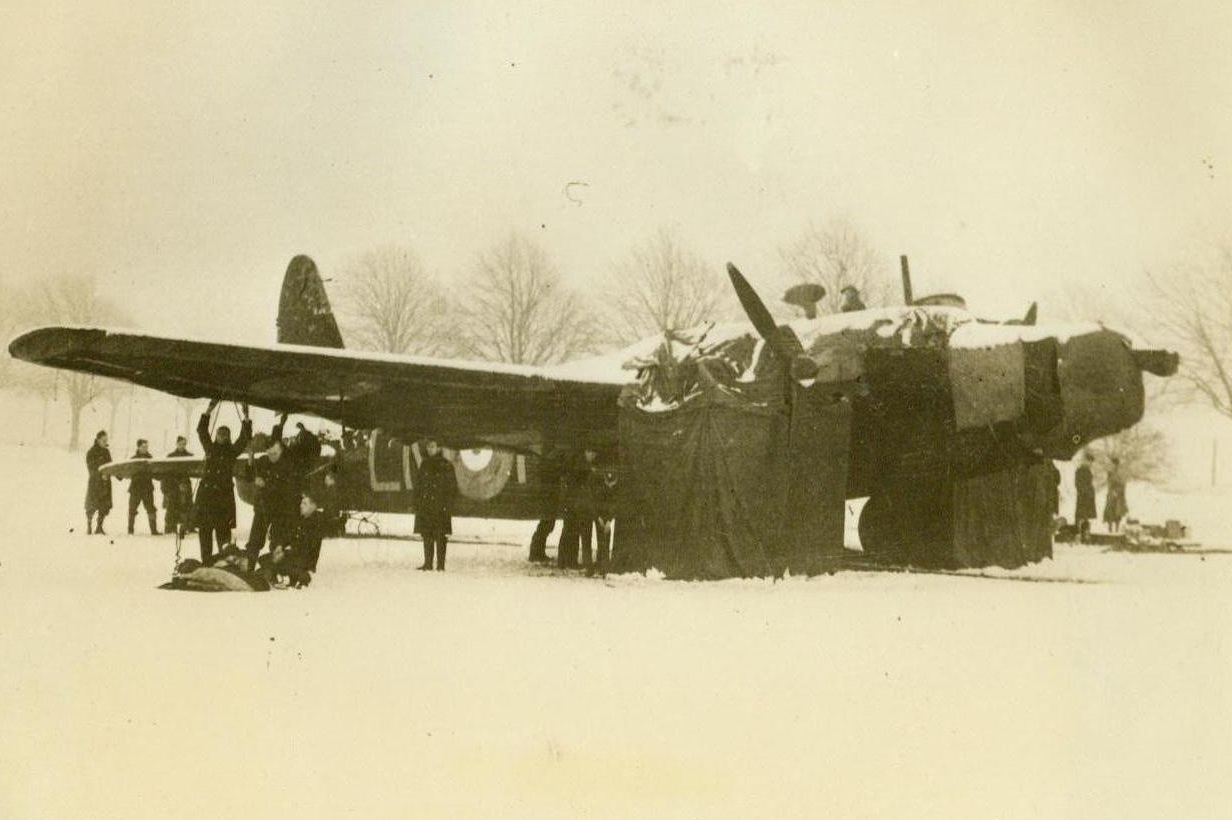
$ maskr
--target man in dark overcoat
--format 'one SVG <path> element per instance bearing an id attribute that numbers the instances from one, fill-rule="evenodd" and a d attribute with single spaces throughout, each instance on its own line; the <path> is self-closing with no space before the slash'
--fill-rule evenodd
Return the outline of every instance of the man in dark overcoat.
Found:
<path id="1" fill-rule="evenodd" d="M 282 427 L 281 423 L 274 428 L 264 459 L 255 459 L 253 465 L 253 518 L 245 550 L 249 560 L 249 566 L 256 566 L 258 557 L 269 537 L 272 547 L 284 545 L 289 535 L 289 507 L 294 503 L 291 498 L 292 484 L 281 436 Z"/>
<path id="2" fill-rule="evenodd" d="M 605 575 L 610 564 L 612 527 L 615 503 L 616 473 L 612 466 L 601 463 L 596 450 L 588 449 L 585 453 L 588 469 L 583 486 L 578 494 L 576 504 L 577 521 L 580 529 L 582 561 L 589 574 Z M 596 552 L 593 562 L 591 558 L 592 532 L 596 540 Z"/>
<path id="3" fill-rule="evenodd" d="M 149 471 L 135 473 L 129 480 L 129 491 L 127 530 L 130 535 L 134 534 L 134 526 L 138 508 L 143 506 L 146 512 L 150 535 L 159 535 L 156 524 L 156 507 L 154 503 L 154 490 L 153 479 Z M 148 439 L 138 439 L 133 459 L 151 459 L 152 455 L 149 450 Z"/>
<path id="4" fill-rule="evenodd" d="M 593 549 L 593 535 L 597 514 L 597 492 L 603 488 L 597 468 L 597 451 L 588 447 L 583 453 L 583 458 L 571 483 L 568 504 L 580 538 L 580 562 L 583 567 L 591 567 L 594 562 Z"/>
<path id="5" fill-rule="evenodd" d="M 574 453 L 567 461 L 562 480 L 563 510 L 563 525 L 557 551 L 557 566 L 561 568 L 579 568 L 579 550 L 583 527 L 591 524 L 589 499 L 591 468 L 594 458 L 594 450 L 589 450 L 582 453 Z M 591 563 L 589 556 L 583 556 L 585 565 Z M 589 538 L 586 543 L 589 549 L 590 543 Z"/>
<path id="6" fill-rule="evenodd" d="M 85 502 L 85 509 L 87 516 L 87 533 L 105 534 L 103 527 L 104 520 L 112 507 L 111 479 L 99 473 L 99 468 L 112 461 L 108 446 L 108 437 L 106 431 L 99 431 L 86 455 L 86 464 L 88 472 L 88 481 Z M 96 524 L 94 519 L 97 513 Z"/>
<path id="7" fill-rule="evenodd" d="M 164 532 L 169 533 L 179 532 L 181 535 L 188 530 L 190 523 L 193 491 L 191 478 L 187 476 L 160 478 L 160 489 L 163 497 L 164 515 Z M 167 458 L 191 458 L 193 454 L 187 448 L 187 439 L 183 436 L 177 436 L 175 449 L 167 454 Z"/>
<path id="8" fill-rule="evenodd" d="M 1088 540 L 1090 531 L 1090 521 L 1096 517 L 1095 491 L 1092 471 L 1091 467 L 1092 457 L 1089 451 L 1084 451 L 1074 476 L 1076 499 L 1074 524 L 1077 529 L 1079 542 L 1084 543 Z"/>
<path id="9" fill-rule="evenodd" d="M 281 577 L 286 577 L 290 586 L 303 587 L 310 583 L 317 568 L 322 541 L 326 534 L 327 523 L 314 497 L 308 492 L 301 496 L 290 534 L 285 544 L 279 543 L 273 544 L 269 553 L 262 557 L 261 561 L 272 584 L 278 583 Z"/>
<path id="10" fill-rule="evenodd" d="M 299 508 L 301 495 L 310 488 L 308 476 L 317 466 L 322 450 L 321 440 L 301 423 L 297 423 L 297 435 L 286 443 L 283 457 L 289 481 L 288 498 L 281 509 L 285 511 L 286 521 L 292 522 L 299 517 Z M 288 415 L 283 414 L 276 429 L 280 437 Z M 320 506 L 319 500 L 314 501 Z"/>
<path id="11" fill-rule="evenodd" d="M 563 467 L 563 456 L 561 451 L 553 450 L 544 454 L 539 464 L 538 480 L 541 494 L 540 499 L 540 518 L 531 540 L 528 560 L 534 562 L 546 562 L 548 558 L 546 550 L 547 538 L 555 527 L 561 506 L 561 483 Z"/>
<path id="12" fill-rule="evenodd" d="M 229 427 L 219 426 L 211 440 L 209 432 L 209 419 L 220 400 L 214 399 L 199 420 L 197 432 L 205 457 L 203 476 L 198 486 L 195 505 L 195 516 L 198 530 L 202 564 L 209 565 L 213 552 L 213 546 L 216 540 L 220 548 L 230 542 L 236 518 L 233 472 L 236 459 L 245 449 L 252 437 L 252 423 L 248 415 L 248 404 L 241 405 L 243 418 L 239 439 L 232 442 Z"/>
<path id="13" fill-rule="evenodd" d="M 424 562 L 419 570 L 432 570 L 435 556 L 435 570 L 444 571 L 448 537 L 451 533 L 451 519 L 454 502 L 458 491 L 456 477 L 453 466 L 445 457 L 435 440 L 429 439 L 424 442 L 425 456 L 414 479 L 413 496 L 415 511 L 414 532 L 421 535 L 423 540 Z"/>
<path id="14" fill-rule="evenodd" d="M 311 574 L 316 572 L 323 539 L 327 535 L 328 522 L 316 499 L 311 493 L 305 492 L 301 496 L 290 538 L 291 545 L 300 553 L 300 566 L 304 572 L 309 573 L 306 577 L 310 580 Z"/>

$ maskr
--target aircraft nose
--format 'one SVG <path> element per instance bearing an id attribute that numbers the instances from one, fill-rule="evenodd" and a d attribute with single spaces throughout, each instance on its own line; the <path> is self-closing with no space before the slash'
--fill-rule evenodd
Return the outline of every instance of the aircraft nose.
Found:
<path id="1" fill-rule="evenodd" d="M 1139 359 L 1123 335 L 1102 329 L 1063 340 L 1059 345 L 1057 370 L 1062 412 L 1062 421 L 1047 434 L 1044 449 L 1053 458 L 1068 459 L 1089 442 L 1131 427 L 1141 419 L 1144 409 L 1144 393 Z"/>

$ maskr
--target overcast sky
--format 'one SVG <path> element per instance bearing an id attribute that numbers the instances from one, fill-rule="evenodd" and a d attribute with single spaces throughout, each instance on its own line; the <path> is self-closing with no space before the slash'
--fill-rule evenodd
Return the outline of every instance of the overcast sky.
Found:
<path id="1" fill-rule="evenodd" d="M 812 222 L 848 216 L 888 258 L 909 254 L 918 291 L 959 290 L 984 313 L 1017 312 L 1029 301 L 1075 280 L 1113 288 L 1172 256 L 1190 237 L 1228 234 L 1232 193 L 1232 5 L 1225 3 L 732 3 L 528 3 L 400 3 L 375 13 L 353 3 L 12 3 L 0 8 L 0 277 L 20 281 L 67 271 L 97 273 L 142 326 L 165 332 L 271 339 L 280 277 L 292 254 L 311 253 L 327 274 L 352 254 L 389 241 L 412 244 L 431 268 L 455 277 L 482 248 L 516 229 L 541 241 L 572 281 L 594 278 L 664 224 L 717 267 L 732 259 L 755 281 L 771 281 L 779 247 Z"/>

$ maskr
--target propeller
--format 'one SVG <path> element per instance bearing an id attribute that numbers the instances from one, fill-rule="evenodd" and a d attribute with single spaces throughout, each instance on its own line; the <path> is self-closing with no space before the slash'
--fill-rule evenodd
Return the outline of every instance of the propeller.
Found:
<path id="1" fill-rule="evenodd" d="M 764 339 L 774 353 L 789 365 L 792 377 L 800 381 L 815 376 L 817 372 L 816 362 L 804 354 L 804 348 L 791 328 L 779 326 L 760 297 L 740 271 L 729 261 L 727 268 L 730 280 L 743 309 L 759 335 Z"/>

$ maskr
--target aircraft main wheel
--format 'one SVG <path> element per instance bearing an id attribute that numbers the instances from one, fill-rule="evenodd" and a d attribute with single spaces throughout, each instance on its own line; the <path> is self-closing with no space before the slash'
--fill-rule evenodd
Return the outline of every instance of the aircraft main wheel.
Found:
<path id="1" fill-rule="evenodd" d="M 894 512 L 895 505 L 889 500 L 887 493 L 873 493 L 865 504 L 858 521 L 858 531 L 861 544 L 865 554 L 880 561 L 893 562 L 900 560 L 904 552 L 906 532 Z"/>
<path id="2" fill-rule="evenodd" d="M 901 482 L 882 488 L 871 496 L 861 513 L 858 530 L 865 553 L 876 559 L 890 563 L 907 563 L 929 566 L 945 564 L 952 540 L 951 491 L 945 482 L 918 478 L 910 482 Z"/>

